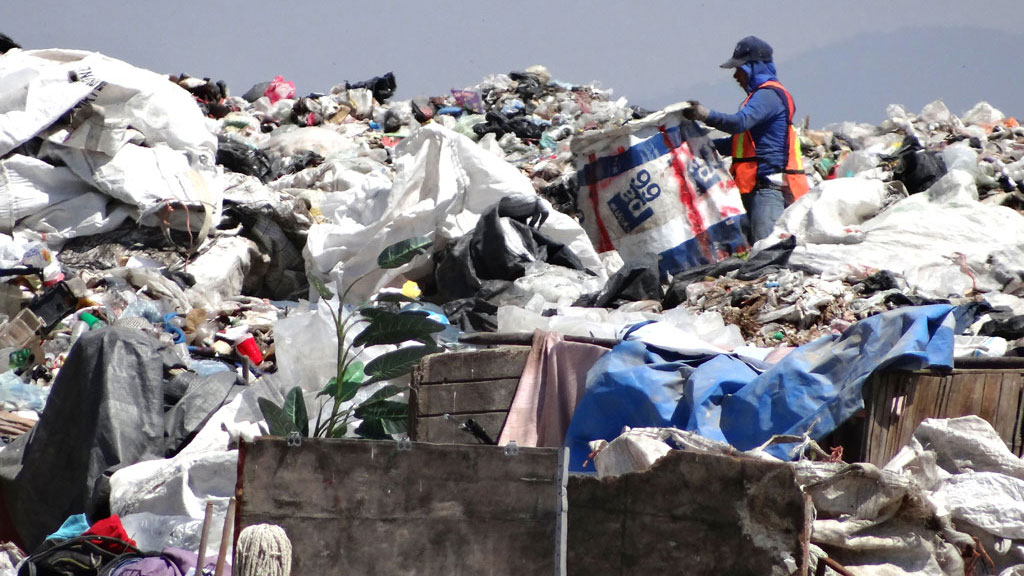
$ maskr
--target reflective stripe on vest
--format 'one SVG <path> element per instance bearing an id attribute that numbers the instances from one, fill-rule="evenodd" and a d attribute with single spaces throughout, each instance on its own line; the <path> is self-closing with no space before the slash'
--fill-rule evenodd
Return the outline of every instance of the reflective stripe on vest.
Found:
<path id="1" fill-rule="evenodd" d="M 786 158 L 786 165 L 783 170 L 785 189 L 795 200 L 807 192 L 809 187 L 806 175 L 803 170 L 801 149 L 798 135 L 792 123 L 795 107 L 792 97 L 779 82 L 771 80 L 762 84 L 747 96 L 742 105 L 745 106 L 754 93 L 761 89 L 770 89 L 776 92 L 787 105 L 787 131 L 785 140 Z M 748 193 L 754 190 L 756 186 L 758 162 L 755 145 L 751 133 L 747 131 L 741 134 L 732 135 L 733 162 L 730 171 L 741 193 Z"/>

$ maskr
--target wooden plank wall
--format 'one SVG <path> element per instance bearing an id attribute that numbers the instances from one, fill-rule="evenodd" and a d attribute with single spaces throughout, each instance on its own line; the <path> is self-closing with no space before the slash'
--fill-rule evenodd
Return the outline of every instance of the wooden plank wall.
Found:
<path id="1" fill-rule="evenodd" d="M 1021 438 L 1022 396 L 1024 389 L 1024 378 L 1020 370 L 955 370 L 949 375 L 937 375 L 921 372 L 893 372 L 874 374 L 866 394 L 867 415 L 864 438 L 864 461 L 883 467 L 911 438 L 918 425 L 926 418 L 950 418 L 971 415 L 976 415 L 988 421 L 1016 455 L 1021 456 L 1024 452 Z"/>
<path id="2" fill-rule="evenodd" d="M 405 448 L 389 441 L 303 439 L 300 446 L 288 446 L 285 439 L 262 437 L 240 446 L 236 532 L 247 526 L 266 522 L 284 527 L 293 548 L 292 575 L 357 575 L 478 576 L 564 575 L 565 566 L 565 459 L 561 448 L 521 448 L 512 456 L 502 447 L 477 445 L 439 445 L 412 443 Z"/>
<path id="3" fill-rule="evenodd" d="M 464 443 L 478 443 L 475 438 L 458 427 L 469 419 L 477 421 L 493 440 L 497 439 L 504 424 L 530 350 L 527 346 L 509 346 L 499 348 L 434 355 L 424 359 L 413 375 L 410 402 L 410 438 L 416 441 L 447 444 Z"/>

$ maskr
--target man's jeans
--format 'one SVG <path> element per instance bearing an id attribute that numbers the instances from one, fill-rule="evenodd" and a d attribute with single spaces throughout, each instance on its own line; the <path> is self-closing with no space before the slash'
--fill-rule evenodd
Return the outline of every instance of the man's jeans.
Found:
<path id="1" fill-rule="evenodd" d="M 785 201 L 782 191 L 769 188 L 762 188 L 741 195 L 746 212 L 748 216 L 746 234 L 751 245 L 760 240 L 770 235 L 777 220 L 785 209 Z"/>

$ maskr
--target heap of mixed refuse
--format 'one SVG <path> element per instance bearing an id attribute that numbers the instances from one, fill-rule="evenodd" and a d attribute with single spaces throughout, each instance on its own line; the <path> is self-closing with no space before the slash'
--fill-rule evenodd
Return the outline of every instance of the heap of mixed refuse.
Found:
<path id="1" fill-rule="evenodd" d="M 785 212 L 772 236 L 756 245 L 667 271 L 655 261 L 634 261 L 589 235 L 580 217 L 595 198 L 580 172 L 587 137 L 662 118 L 594 86 L 561 82 L 542 66 L 488 77 L 477 85 L 430 98 L 394 99 L 398 80 L 391 74 L 303 95 L 282 76 L 235 96 L 224 83 L 181 75 L 168 77 L 93 53 L 67 50 L 11 51 L 0 59 L 0 198 L 0 360 L 0 436 L 12 446 L 0 452 L 7 506 L 23 542 L 35 545 L 56 529 L 54 518 L 95 501 L 94 485 L 105 484 L 107 506 L 147 542 L 195 547 L 197 495 L 156 495 L 152 488 L 204 465 L 205 494 L 222 506 L 234 488 L 236 442 L 264 432 L 255 396 L 279 399 L 295 384 L 314 396 L 334 372 L 338 342 L 326 302 L 311 283 L 326 283 L 358 303 L 414 280 L 422 307 L 448 326 L 441 340 L 446 349 L 466 349 L 460 334 L 546 331 L 595 339 L 624 339 L 639 326 L 662 322 L 687 343 L 683 351 L 738 353 L 769 363 L 824 336 L 836 337 L 862 320 L 903 307 L 944 304 L 972 311 L 954 334 L 956 358 L 1020 356 L 1024 345 L 1024 127 L 984 102 L 958 117 L 937 100 L 915 115 L 894 104 L 880 126 L 850 123 L 798 130 L 813 189 Z M 53 487 L 27 485 L 55 462 L 29 461 L 27 431 L 40 421 L 33 442 L 69 442 L 90 456 Z M 396 271 L 375 266 L 381 249 L 412 236 L 433 240 L 428 251 Z M 120 470 L 109 470 L 98 444 L 117 447 Z M 40 499 L 64 488 L 49 511 L 38 511 Z M 125 418 L 125 403 L 136 403 L 141 414 Z M 31 90 L 32 99 L 5 96 Z"/>

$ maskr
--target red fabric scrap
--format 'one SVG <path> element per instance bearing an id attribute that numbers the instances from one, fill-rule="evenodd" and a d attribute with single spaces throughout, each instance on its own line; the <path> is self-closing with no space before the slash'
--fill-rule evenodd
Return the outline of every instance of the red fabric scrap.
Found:
<path id="1" fill-rule="evenodd" d="M 114 515 L 94 523 L 83 535 L 86 536 L 102 536 L 116 538 L 133 547 L 137 547 L 136 543 L 126 532 L 118 515 Z M 128 546 L 123 544 L 106 540 L 95 540 L 94 543 L 105 549 L 117 554 L 122 554 L 128 551 Z"/>

